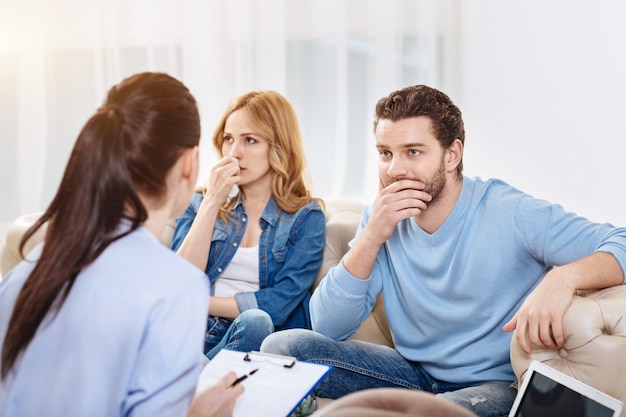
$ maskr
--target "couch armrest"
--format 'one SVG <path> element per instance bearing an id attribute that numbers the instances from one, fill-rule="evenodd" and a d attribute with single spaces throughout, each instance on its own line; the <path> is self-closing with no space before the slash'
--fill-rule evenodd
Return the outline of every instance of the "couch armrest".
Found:
<path id="1" fill-rule="evenodd" d="M 323 261 L 311 291 L 313 291 L 331 268 L 338 264 L 349 249 L 349 243 L 353 238 L 360 222 L 364 204 L 348 200 L 327 200 L 325 204 L 326 226 L 326 241 L 324 252 Z M 393 347 L 394 345 L 387 321 L 382 294 L 378 298 L 371 314 L 361 325 L 359 329 L 351 338 Z"/>
<path id="2" fill-rule="evenodd" d="M 22 215 L 12 222 L 7 231 L 4 244 L 1 250 L 0 261 L 0 272 L 2 277 L 6 276 L 10 270 L 22 260 L 23 256 L 20 254 L 19 247 L 22 237 L 25 233 L 36 221 L 41 216 L 42 212 L 35 212 Z M 44 225 L 29 239 L 24 248 L 24 256 L 45 238 L 46 226 Z"/>
<path id="3" fill-rule="evenodd" d="M 343 256 L 349 249 L 348 244 L 353 238 L 360 221 L 363 204 L 354 201 L 346 200 L 329 200 L 324 202 L 325 206 L 324 209 L 326 220 L 326 240 L 324 249 L 323 260 L 311 290 L 313 291 L 330 269 L 338 264 Z"/>
<path id="4" fill-rule="evenodd" d="M 319 410 L 315 412 L 313 416 L 326 417 L 337 417 L 386 416 L 437 417 L 479 417 L 469 410 L 443 397 L 425 391 L 391 388 L 372 388 L 349 394 L 337 400 L 330 402 Z"/>
<path id="5" fill-rule="evenodd" d="M 557 350 L 547 350 L 534 346 L 532 354 L 528 355 L 522 351 L 514 334 L 511 343 L 511 362 L 516 375 L 521 382 L 532 359 L 546 364 L 626 403 L 626 319 L 626 285 L 619 285 L 602 290 L 582 292 L 575 296 L 571 305 L 565 315 L 563 324 L 565 335 L 565 342 L 563 347 Z M 621 416 L 626 417 L 626 410 Z"/>

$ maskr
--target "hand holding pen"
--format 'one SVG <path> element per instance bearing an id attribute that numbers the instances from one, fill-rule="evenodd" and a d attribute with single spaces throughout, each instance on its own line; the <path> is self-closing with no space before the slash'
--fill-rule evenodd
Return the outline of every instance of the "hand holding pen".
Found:
<path id="1" fill-rule="evenodd" d="M 202 391 L 197 393 L 189 409 L 186 417 L 232 417 L 236 399 L 244 393 L 244 388 L 242 384 L 232 384 L 237 380 L 235 372 L 230 371 L 213 384 Z"/>
<path id="2" fill-rule="evenodd" d="M 239 377 L 231 384 L 231 387 L 233 387 L 246 379 L 250 376 L 257 372 L 259 370 L 258 368 L 251 371 L 250 372 Z"/>

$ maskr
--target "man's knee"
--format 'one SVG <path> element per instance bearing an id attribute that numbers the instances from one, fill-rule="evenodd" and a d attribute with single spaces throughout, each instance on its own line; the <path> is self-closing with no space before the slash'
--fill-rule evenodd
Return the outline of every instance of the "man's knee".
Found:
<path id="1" fill-rule="evenodd" d="M 310 341 L 315 338 L 317 334 L 311 330 L 303 329 L 289 329 L 276 332 L 266 337 L 261 346 L 261 351 L 264 352 L 290 356 L 300 357 L 302 351 L 306 346 L 310 346 Z"/>

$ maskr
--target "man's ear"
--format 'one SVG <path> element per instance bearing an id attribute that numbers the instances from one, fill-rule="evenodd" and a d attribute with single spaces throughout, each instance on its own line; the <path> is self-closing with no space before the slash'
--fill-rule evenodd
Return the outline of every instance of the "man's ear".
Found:
<path id="1" fill-rule="evenodd" d="M 449 171 L 455 171 L 462 160 L 463 154 L 463 146 L 462 142 L 457 138 L 448 148 L 446 151 L 447 152 L 446 159 L 446 166 Z"/>

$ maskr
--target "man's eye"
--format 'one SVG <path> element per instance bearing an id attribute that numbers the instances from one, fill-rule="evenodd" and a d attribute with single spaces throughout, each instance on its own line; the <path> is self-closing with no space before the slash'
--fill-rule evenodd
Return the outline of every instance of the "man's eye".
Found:
<path id="1" fill-rule="evenodd" d="M 383 157 L 388 157 L 392 154 L 388 151 L 379 151 L 380 156 Z"/>
<path id="2" fill-rule="evenodd" d="M 419 151 L 415 149 L 411 149 L 410 148 L 409 153 L 411 156 L 416 156 L 420 154 L 420 151 Z"/>

